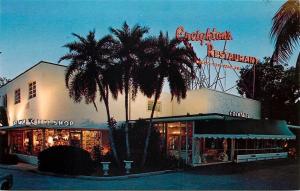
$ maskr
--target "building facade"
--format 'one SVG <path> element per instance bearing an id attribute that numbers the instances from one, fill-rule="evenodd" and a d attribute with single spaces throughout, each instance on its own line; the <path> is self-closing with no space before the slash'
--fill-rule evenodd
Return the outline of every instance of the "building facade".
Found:
<path id="1" fill-rule="evenodd" d="M 58 145 L 71 145 L 81 147 L 91 153 L 96 149 L 102 149 L 103 152 L 108 152 L 109 148 L 106 118 L 106 114 L 104 104 L 100 102 L 96 103 L 98 112 L 92 104 L 88 105 L 83 102 L 79 103 L 75 103 L 69 96 L 65 83 L 65 74 L 66 66 L 41 61 L 32 67 L 16 77 L 4 86 L 0 88 L 0 105 L 6 109 L 8 120 L 8 126 L 0 127 L 0 129 L 8 133 L 8 142 L 11 152 L 18 154 L 20 158 L 26 158 L 27 155 L 36 160 L 36 155 L 41 151 L 51 146 Z M 195 149 L 202 147 L 196 145 L 204 145 L 203 141 L 198 143 L 196 137 L 201 138 L 205 138 L 200 135 L 196 135 L 199 127 L 197 125 L 199 120 L 208 118 L 213 119 L 224 119 L 224 115 L 228 119 L 245 119 L 260 120 L 260 104 L 257 100 L 248 99 L 225 93 L 203 88 L 198 90 L 192 90 L 187 92 L 187 98 L 178 103 L 175 98 L 173 101 L 169 93 L 163 93 L 158 103 L 154 114 L 157 128 L 159 128 L 162 134 L 168 132 L 168 128 L 177 127 L 173 138 L 166 137 L 166 142 L 165 147 L 170 147 L 172 141 L 174 153 L 167 151 L 179 158 L 184 158 L 190 164 L 199 164 L 206 159 L 194 159 L 205 156 L 203 149 Z M 130 100 L 129 107 L 129 118 L 134 121 L 140 118 L 148 118 L 152 109 L 153 101 L 140 93 L 139 92 L 135 100 Z M 110 98 L 110 108 L 111 114 L 118 122 L 125 121 L 124 95 L 119 95 L 117 100 Z M 217 144 L 224 150 L 226 144 L 234 145 L 233 141 L 222 140 L 221 143 L 209 143 L 215 145 Z M 281 139 L 288 139 L 294 136 L 287 134 Z M 184 139 L 179 136 L 183 134 L 185 134 L 185 144 L 180 142 Z M 186 148 L 186 153 L 181 153 L 183 144 Z M 209 151 L 217 156 L 220 152 L 216 151 Z M 227 137 L 210 137 L 210 138 L 223 139 Z M 202 155 L 196 156 L 197 152 L 202 152 Z M 231 154 L 230 158 L 233 160 L 235 154 Z M 189 130 L 191 134 L 190 140 L 188 137 Z M 225 152 L 233 152 L 229 148 Z M 191 116 L 188 118 L 194 120 L 187 120 L 186 116 Z"/>

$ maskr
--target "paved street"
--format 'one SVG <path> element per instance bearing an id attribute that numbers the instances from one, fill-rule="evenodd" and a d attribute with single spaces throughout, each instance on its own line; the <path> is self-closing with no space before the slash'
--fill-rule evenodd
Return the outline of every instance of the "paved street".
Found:
<path id="1" fill-rule="evenodd" d="M 269 189 L 300 189 L 299 182 L 299 175 L 300 167 L 299 162 L 281 161 L 269 161 L 265 162 L 257 162 L 245 164 L 230 164 L 218 166 L 208 166 L 182 172 L 177 172 L 159 175 L 121 180 L 112 180 L 104 181 L 86 180 L 71 178 L 56 177 L 50 176 L 46 176 L 26 171 L 14 170 L 0 169 L 0 173 L 12 173 L 14 176 L 14 185 L 13 189 L 264 189 L 262 190 Z"/>

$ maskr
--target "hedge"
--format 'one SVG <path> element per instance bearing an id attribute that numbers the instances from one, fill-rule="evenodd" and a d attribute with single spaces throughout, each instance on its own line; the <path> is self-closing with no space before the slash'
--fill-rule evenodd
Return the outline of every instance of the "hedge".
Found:
<path id="1" fill-rule="evenodd" d="M 39 153 L 38 158 L 38 169 L 41 171 L 53 172 L 55 173 L 73 175 L 88 175 L 92 174 L 95 170 L 93 161 L 91 158 L 90 154 L 86 151 L 80 148 L 71 146 L 53 146 Z"/>

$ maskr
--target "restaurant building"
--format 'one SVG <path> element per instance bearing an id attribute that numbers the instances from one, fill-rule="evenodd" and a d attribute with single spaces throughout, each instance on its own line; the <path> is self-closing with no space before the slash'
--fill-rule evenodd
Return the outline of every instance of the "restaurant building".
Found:
<path id="1" fill-rule="evenodd" d="M 262 160 L 287 157 L 286 148 L 290 139 L 295 139 L 284 121 L 260 120 L 260 105 L 258 101 L 209 89 L 204 88 L 187 92 L 187 98 L 179 103 L 175 100 L 171 100 L 171 94 L 163 92 L 155 110 L 154 119 L 155 127 L 161 132 L 161 147 L 168 155 L 172 155 L 183 160 L 188 164 L 193 166 L 227 162 L 241 162 L 257 160 Z M 66 66 L 41 61 L 13 79 L 8 83 L 0 88 L 0 105 L 6 109 L 8 121 L 8 125 L 0 127 L 1 133 L 7 135 L 7 142 L 10 152 L 16 154 L 21 160 L 37 164 L 37 154 L 44 149 L 57 145 L 70 145 L 80 147 L 90 152 L 92 156 L 96 149 L 100 149 L 104 153 L 109 151 L 108 133 L 104 103 L 96 103 L 98 112 L 92 104 L 76 103 L 71 99 L 65 85 L 65 72 Z M 150 115 L 153 104 L 152 100 L 139 93 L 135 100 L 130 100 L 129 107 L 129 116 L 131 123 L 140 118 L 147 119 Z M 110 108 L 112 116 L 120 123 L 125 120 L 124 95 L 120 95 L 117 100 L 110 98 Z"/>

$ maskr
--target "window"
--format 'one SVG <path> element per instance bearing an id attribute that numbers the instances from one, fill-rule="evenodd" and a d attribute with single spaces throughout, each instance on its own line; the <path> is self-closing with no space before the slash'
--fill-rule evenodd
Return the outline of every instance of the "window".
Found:
<path id="1" fill-rule="evenodd" d="M 152 110 L 154 103 L 154 101 L 150 100 L 148 100 L 147 110 L 150 111 Z M 155 111 L 160 112 L 161 112 L 161 101 L 157 101 L 155 109 Z"/>
<path id="2" fill-rule="evenodd" d="M 20 89 L 16 89 L 18 90 L 15 90 L 15 104 L 17 104 L 21 102 L 21 98 Z"/>
<path id="3" fill-rule="evenodd" d="M 6 93 L 3 97 L 3 105 L 6 109 L 7 105 L 7 97 Z"/>
<path id="4" fill-rule="evenodd" d="M 36 97 L 36 81 L 35 81 L 31 83 L 29 83 L 29 99 Z"/>

